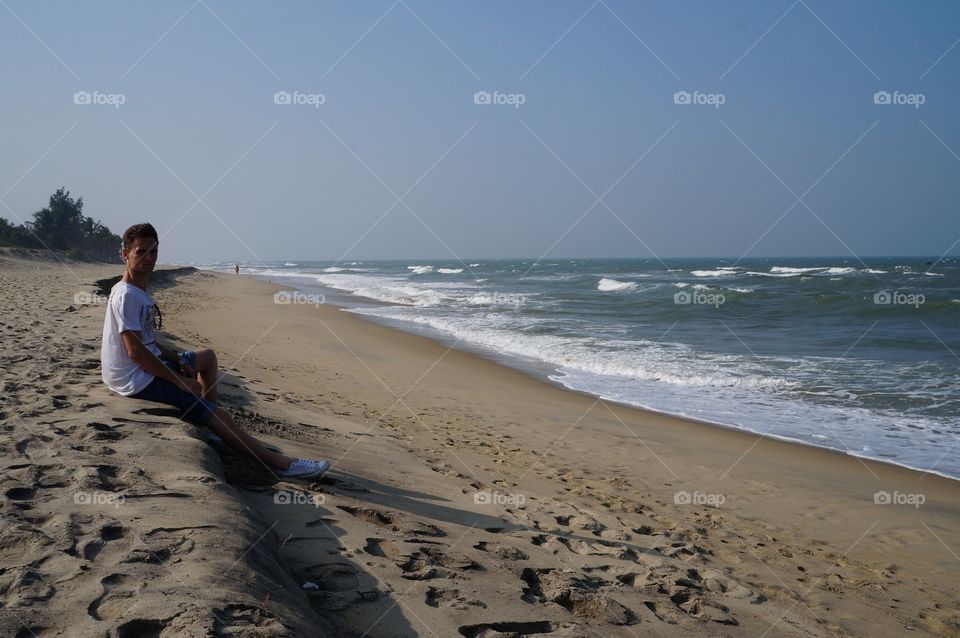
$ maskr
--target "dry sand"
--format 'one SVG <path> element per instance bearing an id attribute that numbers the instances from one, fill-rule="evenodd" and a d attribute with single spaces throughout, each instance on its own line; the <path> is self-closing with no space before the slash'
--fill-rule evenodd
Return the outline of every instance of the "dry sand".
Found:
<path id="1" fill-rule="evenodd" d="M 217 350 L 224 373 L 222 401 L 243 426 L 292 455 L 332 459 L 335 468 L 321 481 L 283 482 L 254 460 L 203 441 L 202 432 L 154 404 L 112 395 L 99 380 L 99 346 L 104 306 L 87 293 L 120 269 L 0 255 L 0 321 L 3 398 L 0 404 L 3 508 L 0 536 L 0 635 L 7 636 L 760 636 L 960 636 L 960 483 L 928 474 L 622 407 L 555 387 L 476 356 L 368 322 L 329 306 L 273 304 L 279 286 L 245 277 L 197 272 L 171 276 L 152 291 L 163 311 L 164 329 L 178 348 L 208 346 Z M 903 499 L 922 494 L 923 505 L 874 503 L 881 490 Z"/>

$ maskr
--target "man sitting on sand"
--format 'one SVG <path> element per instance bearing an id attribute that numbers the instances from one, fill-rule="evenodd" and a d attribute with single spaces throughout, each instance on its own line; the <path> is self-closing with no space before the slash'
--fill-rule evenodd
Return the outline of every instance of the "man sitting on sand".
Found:
<path id="1" fill-rule="evenodd" d="M 127 267 L 123 277 L 111 290 L 105 317 L 101 354 L 102 378 L 109 388 L 121 395 L 176 406 L 184 420 L 203 427 L 208 427 L 230 445 L 274 468 L 278 476 L 308 478 L 321 476 L 331 467 L 329 462 L 288 457 L 267 447 L 241 429 L 224 409 L 217 405 L 216 385 L 218 380 L 217 358 L 210 348 L 177 353 L 157 343 L 155 336 L 155 321 L 160 314 L 146 289 L 158 257 L 158 236 L 151 223 L 132 225 L 123 235 L 122 255 Z"/>

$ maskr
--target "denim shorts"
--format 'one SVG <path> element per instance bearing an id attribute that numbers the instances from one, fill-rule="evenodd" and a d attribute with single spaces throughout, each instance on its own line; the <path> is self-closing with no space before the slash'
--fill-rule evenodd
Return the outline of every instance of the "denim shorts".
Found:
<path id="1" fill-rule="evenodd" d="M 217 407 L 213 403 L 183 390 L 162 378 L 156 377 L 145 388 L 131 396 L 135 398 L 169 405 L 181 410 L 181 419 L 200 426 L 208 426 L 210 420 Z M 163 359 L 164 364 L 179 375 L 179 363 Z M 195 353 L 190 351 L 184 353 L 190 362 L 191 366 L 195 367 Z"/>

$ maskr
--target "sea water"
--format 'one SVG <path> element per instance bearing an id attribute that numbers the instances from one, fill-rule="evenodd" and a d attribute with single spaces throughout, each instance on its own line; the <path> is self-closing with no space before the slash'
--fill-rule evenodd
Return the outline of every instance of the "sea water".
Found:
<path id="1" fill-rule="evenodd" d="M 422 332 L 604 399 L 734 427 L 960 478 L 960 262 L 951 258 L 846 258 L 692 259 L 532 259 L 328 262 L 285 261 L 241 265 L 242 271 L 315 292 L 320 290 L 350 311 L 409 330 Z M 206 263 L 198 266 L 232 272 L 233 264 Z"/>

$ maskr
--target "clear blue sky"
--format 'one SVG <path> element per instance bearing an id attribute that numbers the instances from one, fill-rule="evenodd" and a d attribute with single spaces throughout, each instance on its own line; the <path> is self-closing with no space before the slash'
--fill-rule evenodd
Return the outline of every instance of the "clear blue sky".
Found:
<path id="1" fill-rule="evenodd" d="M 957 254 L 960 235 L 960 4 L 954 1 L 896 2 L 761 1 L 755 2 L 423 2 L 351 2 L 135 1 L 99 2 L 4 0 L 0 4 L 0 65 L 4 88 L 0 109 L 0 215 L 17 222 L 30 217 L 60 184 L 85 199 L 86 212 L 119 232 L 132 223 L 149 219 L 161 233 L 164 260 L 346 259 L 552 256 L 736 256 Z M 476 91 L 522 94 L 523 105 L 473 103 Z M 78 91 L 123 95 L 122 106 L 73 103 Z M 323 105 L 273 103 L 276 91 L 323 95 Z M 877 90 L 905 97 L 920 93 L 923 105 L 873 103 Z M 675 104 L 678 90 L 724 104 Z"/>

